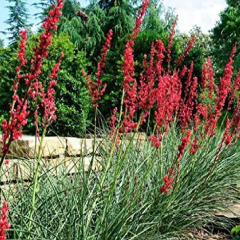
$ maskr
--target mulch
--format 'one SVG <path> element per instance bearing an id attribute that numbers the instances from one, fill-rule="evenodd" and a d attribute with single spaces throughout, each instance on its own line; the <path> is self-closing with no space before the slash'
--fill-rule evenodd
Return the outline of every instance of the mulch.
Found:
<path id="1" fill-rule="evenodd" d="M 213 233 L 208 232 L 205 230 L 201 230 L 191 229 L 189 233 L 188 233 L 186 237 L 187 237 L 186 240 L 218 240 L 232 240 L 233 238 L 228 234 L 224 232 L 220 231 L 217 232 L 213 234 Z"/>

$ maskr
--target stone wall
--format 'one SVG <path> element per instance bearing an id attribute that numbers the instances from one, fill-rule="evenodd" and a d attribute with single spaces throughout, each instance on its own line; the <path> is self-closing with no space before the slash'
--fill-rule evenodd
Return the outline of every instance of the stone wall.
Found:
<path id="1" fill-rule="evenodd" d="M 92 157 L 94 139 L 92 138 L 59 137 L 45 137 L 43 143 L 42 150 L 41 169 L 43 174 L 46 168 L 48 169 L 52 175 L 60 174 L 64 171 L 70 174 L 77 172 L 80 165 L 76 163 L 81 159 L 84 165 L 83 168 L 87 171 Z M 31 180 L 33 176 L 37 160 L 37 153 L 39 146 L 39 140 L 34 137 L 36 136 L 23 136 L 23 138 L 13 142 L 10 147 L 11 153 L 7 155 L 6 159 L 8 163 L 3 165 L 3 173 L 1 180 L 2 184 L 9 182 L 21 180 Z M 102 168 L 100 163 L 103 151 L 108 151 L 110 143 L 102 138 L 97 138 L 96 141 L 94 161 L 92 168 L 95 170 Z M 134 144 L 140 149 L 142 144 L 146 139 L 145 133 L 137 133 L 134 138 Z M 128 142 L 132 135 L 128 134 L 125 141 Z M 0 156 L 3 155 L 1 151 L 2 147 L 0 138 Z"/>

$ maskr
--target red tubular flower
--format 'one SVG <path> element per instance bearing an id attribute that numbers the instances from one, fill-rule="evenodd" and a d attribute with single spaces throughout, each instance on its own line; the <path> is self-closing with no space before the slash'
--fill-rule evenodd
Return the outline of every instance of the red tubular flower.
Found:
<path id="1" fill-rule="evenodd" d="M 194 137 L 193 143 L 192 141 L 191 146 L 190 152 L 194 155 L 197 151 L 199 147 L 199 145 L 197 143 L 198 138 L 196 134 Z"/>
<path id="2" fill-rule="evenodd" d="M 168 42 L 167 55 L 168 69 L 168 71 L 170 67 L 171 55 L 171 49 L 172 45 L 173 37 L 175 33 L 175 28 L 178 18 L 178 16 L 176 16 L 176 17 L 172 24 L 172 28 L 169 36 Z"/>
<path id="3" fill-rule="evenodd" d="M 170 191 L 168 190 L 174 187 L 172 186 L 174 173 L 173 169 L 169 169 L 168 171 L 168 175 L 170 176 L 165 175 L 163 178 L 164 183 L 163 186 L 161 186 L 159 190 L 160 190 L 161 193 L 167 194 Z"/>
<path id="4" fill-rule="evenodd" d="M 105 40 L 105 43 L 103 47 L 101 52 L 102 52 L 101 60 L 99 61 L 96 74 L 96 81 L 91 80 L 89 76 L 87 75 L 83 69 L 82 68 L 82 73 L 85 78 L 86 78 L 87 82 L 87 87 L 92 98 L 91 100 L 95 109 L 99 107 L 98 103 L 101 99 L 104 93 L 106 88 L 106 84 L 103 85 L 101 78 L 101 77 L 103 73 L 103 68 L 105 67 L 106 59 L 107 54 L 110 47 L 110 45 L 112 37 L 113 32 L 112 29 L 110 29 Z"/>
<path id="5" fill-rule="evenodd" d="M 161 144 L 162 138 L 162 136 L 161 136 L 157 138 L 156 136 L 152 135 L 149 137 L 149 140 L 153 141 L 152 142 L 152 146 L 157 147 L 155 148 L 159 148 Z"/>
<path id="6" fill-rule="evenodd" d="M 0 240 L 5 240 L 6 238 L 6 230 L 10 229 L 10 225 L 8 221 L 7 214 L 7 213 L 9 209 L 9 208 L 6 201 L 5 202 L 4 200 L 3 205 L 1 209 L 1 213 L 2 213 L 0 217 Z"/>
<path id="7" fill-rule="evenodd" d="M 179 77 L 181 80 L 183 76 L 184 78 L 184 74 L 185 75 L 187 71 L 187 68 L 184 64 L 184 66 L 180 74 L 179 73 Z"/>
<path id="8" fill-rule="evenodd" d="M 182 157 L 184 153 L 185 149 L 187 146 L 190 140 L 191 132 L 191 130 L 188 130 L 187 134 L 182 138 L 182 142 L 178 147 L 178 155 L 177 153 L 178 159 L 182 158 Z"/>

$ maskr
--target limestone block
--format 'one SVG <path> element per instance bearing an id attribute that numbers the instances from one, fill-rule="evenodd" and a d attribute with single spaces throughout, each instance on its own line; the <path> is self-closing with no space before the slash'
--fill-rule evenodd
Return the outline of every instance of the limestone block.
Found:
<path id="1" fill-rule="evenodd" d="M 65 155 L 68 156 L 76 156 L 80 154 L 83 154 L 83 150 L 85 146 L 85 139 L 78 138 L 74 137 L 67 137 L 65 138 L 66 140 L 66 151 Z"/>
<path id="2" fill-rule="evenodd" d="M 84 149 L 83 154 L 89 154 L 93 153 L 93 151 L 94 139 L 83 139 L 84 143 Z M 104 140 L 102 138 L 98 138 L 96 139 L 95 148 L 95 153 L 97 154 L 101 154 L 101 147 L 103 147 Z"/>
<path id="3" fill-rule="evenodd" d="M 12 142 L 10 148 L 11 153 L 6 157 L 11 158 L 21 157 L 25 158 L 36 158 L 37 152 L 38 152 L 38 148 L 40 143 L 38 139 L 35 138 L 35 136 L 23 136 L 23 137 L 17 140 Z M 43 141 L 42 151 L 43 149 L 42 157 L 48 157 L 57 156 L 65 154 L 66 148 L 66 141 L 64 138 L 60 137 L 45 137 Z"/>
<path id="4" fill-rule="evenodd" d="M 238 219 L 240 215 L 240 204 L 234 203 L 233 203 L 228 207 L 229 209 L 228 211 L 220 212 L 219 212 L 214 215 L 219 216 L 224 216 L 224 217 L 233 219 L 236 218 Z"/>
<path id="5" fill-rule="evenodd" d="M 9 160 L 7 160 L 7 164 L 3 164 L 2 169 L 1 183 L 2 182 L 8 182 L 14 180 L 16 180 L 17 176 L 17 161 L 19 160 L 13 159 Z"/>

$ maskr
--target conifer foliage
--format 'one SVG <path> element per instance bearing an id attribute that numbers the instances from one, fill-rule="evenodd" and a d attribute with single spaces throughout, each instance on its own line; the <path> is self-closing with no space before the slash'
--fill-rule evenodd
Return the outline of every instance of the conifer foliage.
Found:
<path id="1" fill-rule="evenodd" d="M 26 1 L 24 0 L 6 0 L 9 2 L 9 6 L 6 7 L 9 9 L 9 17 L 6 21 L 5 23 L 9 26 L 8 27 L 3 33 L 5 34 L 9 34 L 8 41 L 9 39 L 10 43 L 14 43 L 18 41 L 19 39 L 19 34 L 20 30 L 25 29 L 27 29 L 32 25 L 28 24 L 28 18 L 29 14 L 27 12 Z"/>

